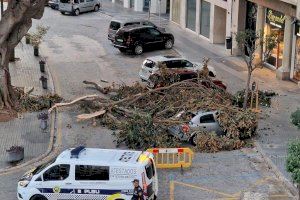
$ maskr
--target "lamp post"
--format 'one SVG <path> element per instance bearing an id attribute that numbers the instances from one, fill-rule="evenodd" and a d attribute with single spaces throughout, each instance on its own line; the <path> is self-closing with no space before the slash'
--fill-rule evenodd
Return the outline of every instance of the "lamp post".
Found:
<path id="1" fill-rule="evenodd" d="M 159 25 L 161 28 L 161 0 L 159 0 Z"/>
<path id="2" fill-rule="evenodd" d="M 1 0 L 1 18 L 3 16 L 4 8 L 3 9 L 4 5 L 3 0 Z"/>
<path id="3" fill-rule="evenodd" d="M 148 7 L 149 5 L 148 14 L 148 20 L 150 20 L 151 10 L 151 0 L 149 0 L 149 4 Z"/>

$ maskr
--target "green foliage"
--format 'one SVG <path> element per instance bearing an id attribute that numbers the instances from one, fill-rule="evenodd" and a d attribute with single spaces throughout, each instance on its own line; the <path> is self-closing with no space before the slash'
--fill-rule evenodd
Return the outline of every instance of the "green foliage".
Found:
<path id="1" fill-rule="evenodd" d="M 292 123 L 300 129 L 300 109 L 298 108 L 296 112 L 295 110 L 295 112 L 291 114 L 291 117 Z"/>
<path id="2" fill-rule="evenodd" d="M 286 170 L 292 174 L 293 181 L 299 184 L 300 184 L 300 140 L 298 139 L 289 144 L 288 151 L 288 156 L 286 164 Z"/>

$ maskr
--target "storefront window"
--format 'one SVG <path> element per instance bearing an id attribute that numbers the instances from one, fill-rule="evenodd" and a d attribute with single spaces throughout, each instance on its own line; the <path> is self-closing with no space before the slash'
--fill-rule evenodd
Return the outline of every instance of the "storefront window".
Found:
<path id="1" fill-rule="evenodd" d="M 181 0 L 173 0 L 172 11 L 172 21 L 174 21 L 176 23 L 180 24 L 180 6 Z"/>
<path id="2" fill-rule="evenodd" d="M 187 14 L 186 23 L 186 27 L 194 31 L 195 31 L 196 19 L 196 0 L 187 0 Z"/>
<path id="3" fill-rule="evenodd" d="M 201 3 L 201 7 L 200 26 L 200 34 L 208 38 L 209 38 L 210 32 L 210 8 L 211 6 L 209 2 L 202 0 Z"/>
<path id="4" fill-rule="evenodd" d="M 296 51 L 295 64 L 293 72 L 293 78 L 298 81 L 300 81 L 300 38 L 297 34 L 296 47 Z"/>
<path id="5" fill-rule="evenodd" d="M 269 35 L 274 33 L 277 37 L 277 45 L 271 52 L 271 56 L 267 59 L 267 63 L 277 69 L 282 66 L 283 53 L 284 47 L 284 41 L 283 43 L 284 37 L 285 15 L 277 11 L 272 10 L 270 9 L 266 9 L 266 27 L 265 34 Z"/>

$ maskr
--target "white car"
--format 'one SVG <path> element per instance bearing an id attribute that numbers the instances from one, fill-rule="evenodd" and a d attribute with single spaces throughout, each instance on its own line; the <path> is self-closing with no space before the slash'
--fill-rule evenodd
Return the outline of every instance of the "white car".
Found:
<path id="1" fill-rule="evenodd" d="M 133 192 L 133 186 L 132 181 L 137 179 L 144 192 L 145 199 L 153 200 L 157 197 L 158 188 L 157 173 L 152 154 L 148 152 L 125 150 L 86 148 L 82 146 L 76 148 L 66 150 L 59 155 L 56 159 L 37 167 L 26 173 L 18 182 L 18 200 L 51 200 L 66 199 L 70 200 L 81 199 L 98 199 L 131 200 Z"/>
<path id="2" fill-rule="evenodd" d="M 194 63 L 183 58 L 172 56 L 153 56 L 155 57 L 150 57 L 145 60 L 142 65 L 139 74 L 140 78 L 144 81 L 148 82 L 151 75 L 156 73 L 159 72 L 159 63 L 164 64 L 165 64 L 168 69 L 175 70 L 181 70 L 180 74 L 181 72 L 182 74 L 182 70 L 197 71 L 202 69 L 203 67 L 201 63 Z M 209 76 L 214 77 L 216 77 L 216 72 L 214 68 L 210 66 L 208 66 L 209 72 Z"/>

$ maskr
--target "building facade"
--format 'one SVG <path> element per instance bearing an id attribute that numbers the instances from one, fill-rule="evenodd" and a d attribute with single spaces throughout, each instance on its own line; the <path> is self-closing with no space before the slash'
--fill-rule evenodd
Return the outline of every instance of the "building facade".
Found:
<path id="1" fill-rule="evenodd" d="M 150 11 L 152 13 L 157 14 L 161 13 L 162 14 L 166 14 L 170 12 L 170 1 L 172 0 L 112 0 L 113 3 L 117 3 L 121 4 L 126 8 L 132 8 L 136 11 L 138 11 L 143 12 L 141 11 L 148 12 L 150 8 Z"/>
<path id="2" fill-rule="evenodd" d="M 184 29 L 197 35 L 205 39 L 214 44 L 224 44 L 224 48 L 232 47 L 227 52 L 237 55 L 240 53 L 234 38 L 234 34 L 240 30 L 251 29 L 257 31 L 263 31 L 264 35 L 272 33 L 277 35 L 278 41 L 278 45 L 272 50 L 270 58 L 266 61 L 265 65 L 276 71 L 277 78 L 284 80 L 290 79 L 300 83 L 300 19 L 300 4 L 300 0 L 171 0 L 170 5 L 170 20 Z M 263 59 L 262 49 L 258 49 L 256 53 L 258 59 Z M 226 41 L 230 43 L 232 45 L 226 45 Z"/>

